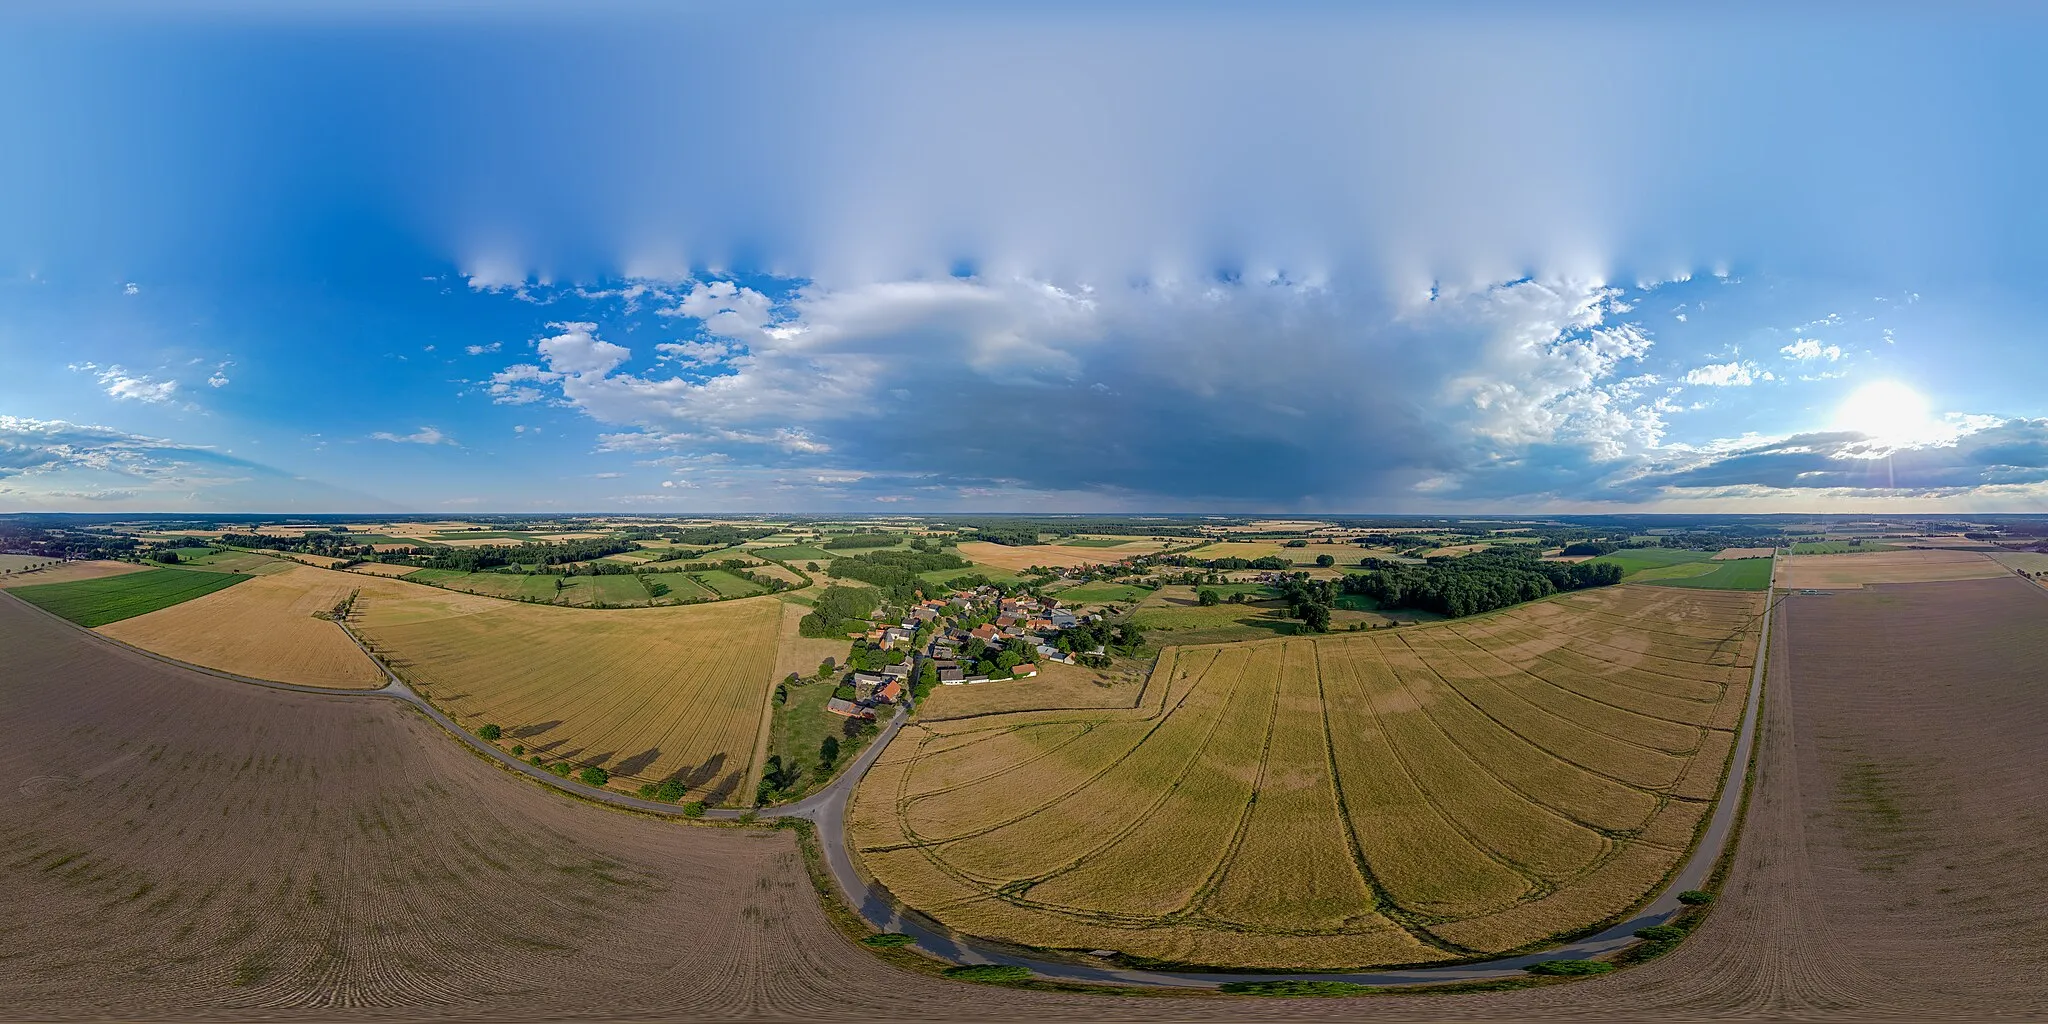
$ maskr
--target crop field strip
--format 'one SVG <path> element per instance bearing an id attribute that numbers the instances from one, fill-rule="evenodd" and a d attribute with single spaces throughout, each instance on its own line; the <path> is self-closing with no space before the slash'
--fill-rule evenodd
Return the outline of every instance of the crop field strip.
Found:
<path id="1" fill-rule="evenodd" d="M 657 609 L 574 610 L 470 598 L 443 603 L 435 592 L 400 583 L 390 585 L 428 595 L 366 594 L 351 621 L 407 681 L 468 729 L 496 723 L 512 741 L 542 756 L 604 767 L 623 783 L 681 778 L 694 798 L 731 796 L 748 771 L 755 751 L 783 612 L 780 601 L 746 601 Z"/>
<path id="2" fill-rule="evenodd" d="M 1760 615 L 1760 594 L 1618 587 L 1477 618 L 1393 632 L 1168 650 L 1155 674 L 1169 684 L 1142 720 L 1077 710 L 1002 714 L 916 726 L 890 748 L 857 795 L 850 828 L 869 869 L 898 895 L 956 928 L 1022 944 L 1056 948 L 1110 948 L 1172 962 L 1316 968 L 1421 962 L 1517 948 L 1627 909 L 1677 864 L 1706 814 L 1730 752 Z"/>

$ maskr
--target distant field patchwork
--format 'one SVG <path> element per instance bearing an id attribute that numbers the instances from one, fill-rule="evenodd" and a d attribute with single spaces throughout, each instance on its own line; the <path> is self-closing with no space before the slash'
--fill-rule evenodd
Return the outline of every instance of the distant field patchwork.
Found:
<path id="1" fill-rule="evenodd" d="M 1419 963 L 1515 949 L 1619 915 L 1652 891 L 1683 856 L 1719 791 L 1753 662 L 1763 594 L 1622 585 L 1577 593 L 1471 619 L 1371 633 L 1168 650 L 1129 710 L 1049 710 L 916 723 L 894 742 L 858 789 L 848 823 L 863 862 L 897 896 L 955 929 L 1025 945 L 1072 950 L 1110 949 L 1165 962 L 1271 968 L 1322 968 Z"/>

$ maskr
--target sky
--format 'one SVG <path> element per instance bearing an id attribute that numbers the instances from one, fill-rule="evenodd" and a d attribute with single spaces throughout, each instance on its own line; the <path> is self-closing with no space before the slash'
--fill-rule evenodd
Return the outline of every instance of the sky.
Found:
<path id="1" fill-rule="evenodd" d="M 2048 14 L 2033 6 L 1742 5 L 1659 13 L 1610 4 L 942 5 L 430 4 L 19 3 L 0 17 L 0 512 L 1840 512 L 2048 512 L 2047 246 L 2048 68 L 2036 51 Z"/>

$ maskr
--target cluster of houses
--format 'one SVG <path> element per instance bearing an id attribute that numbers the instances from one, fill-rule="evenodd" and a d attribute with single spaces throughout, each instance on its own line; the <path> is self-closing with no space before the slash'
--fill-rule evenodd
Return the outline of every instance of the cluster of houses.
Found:
<path id="1" fill-rule="evenodd" d="M 856 697 L 850 701 L 835 697 L 828 702 L 828 711 L 850 717 L 874 718 L 876 704 L 901 702 L 908 692 L 914 672 L 929 662 L 942 685 L 962 685 L 989 682 L 992 676 L 971 673 L 971 663 L 964 667 L 960 652 L 970 640 L 978 639 L 994 652 L 1020 639 L 1034 646 L 1036 661 L 1017 664 L 1006 678 L 1030 678 L 1038 675 L 1038 662 L 1074 663 L 1075 658 L 1053 646 L 1060 631 L 1079 624 L 1080 618 L 1051 599 L 1042 601 L 1028 596 L 1004 597 L 992 588 L 956 592 L 949 598 L 925 600 L 911 608 L 900 623 L 879 626 L 866 633 L 864 638 L 882 650 L 905 649 L 910 656 L 877 672 L 855 672 L 852 679 Z M 994 618 L 971 629 L 942 626 L 942 620 L 962 620 L 992 610 Z M 910 650 L 921 628 L 935 626 L 928 643 L 920 650 Z"/>

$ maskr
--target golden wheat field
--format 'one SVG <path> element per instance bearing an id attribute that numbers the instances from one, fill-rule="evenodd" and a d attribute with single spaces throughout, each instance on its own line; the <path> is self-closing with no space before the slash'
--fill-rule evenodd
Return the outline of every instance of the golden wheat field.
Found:
<path id="1" fill-rule="evenodd" d="M 367 582 L 341 573 L 292 564 L 280 572 L 255 575 L 245 582 L 186 602 L 100 627 L 99 632 L 137 647 L 190 663 L 249 677 L 307 685 L 375 689 L 385 684 L 383 672 L 361 651 L 336 622 L 315 617 L 315 612 L 327 612 Z"/>
<path id="2" fill-rule="evenodd" d="M 521 745 L 531 755 L 605 768 L 621 789 L 678 777 L 696 799 L 721 800 L 737 792 L 753 758 L 775 661 L 783 604 L 771 598 L 737 600 L 696 606 L 600 610 L 535 605 L 458 594 L 399 581 L 356 576 L 367 584 L 349 620 L 362 637 L 412 686 L 471 731 L 491 723 L 503 729 L 502 746 Z"/>
<path id="3" fill-rule="evenodd" d="M 858 789 L 848 825 L 866 868 L 905 902 L 966 933 L 1046 948 L 1115 951 L 1169 963 L 1274 968 L 1322 968 L 1423 963 L 1515 949 L 1619 915 L 1647 896 L 1682 858 L 1717 792 L 1739 722 L 1763 607 L 1762 594 L 1622 586 L 1571 594 L 1478 618 L 1364 634 L 1168 649 L 1133 709 L 1036 711 L 915 724 L 897 738 Z"/>
<path id="4" fill-rule="evenodd" d="M 0 577 L 0 588 L 37 585 L 47 583 L 73 582 L 143 571 L 150 567 L 138 564 L 106 560 L 81 560 L 65 562 L 32 571 L 9 573 Z"/>
<path id="5" fill-rule="evenodd" d="M 1791 555 L 1779 562 L 1777 586 L 1782 589 L 1859 589 L 1868 584 L 1935 582 L 1995 578 L 2011 574 L 2008 569 L 1980 552 L 1949 549 L 1910 549 L 1906 550 L 1845 554 Z"/>

